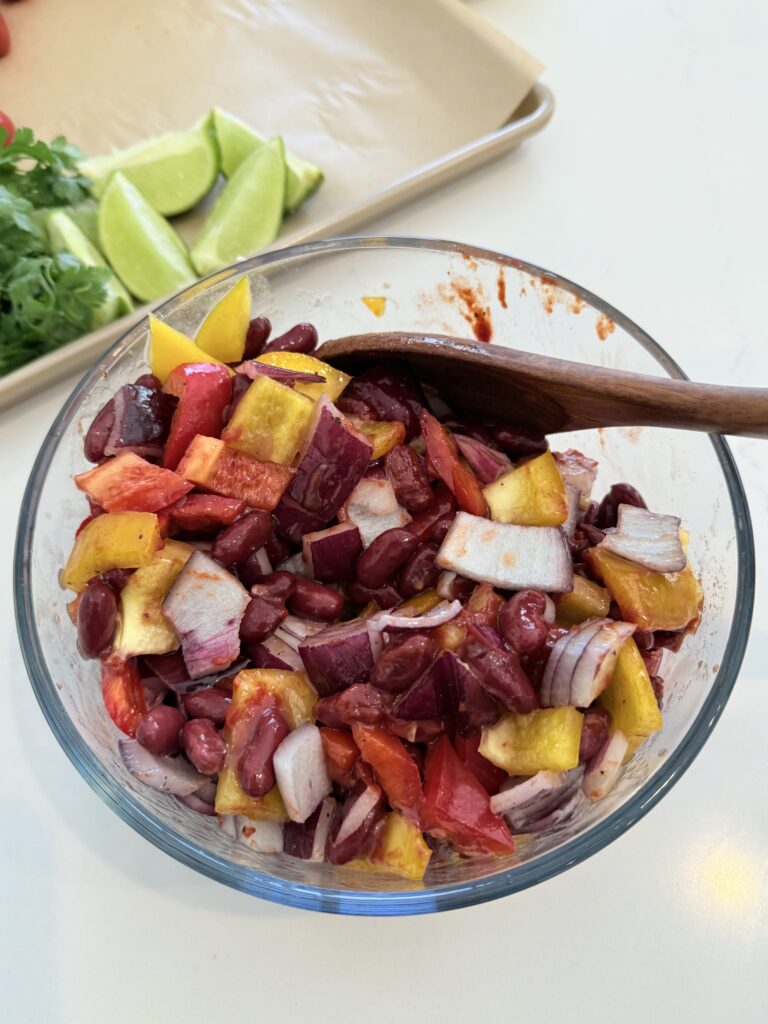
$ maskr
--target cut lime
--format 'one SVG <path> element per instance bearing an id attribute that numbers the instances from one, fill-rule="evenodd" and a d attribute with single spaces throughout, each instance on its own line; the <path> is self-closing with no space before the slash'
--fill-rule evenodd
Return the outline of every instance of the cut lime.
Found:
<path id="1" fill-rule="evenodd" d="M 221 154 L 221 168 L 226 177 L 231 177 L 245 158 L 266 141 L 265 137 L 252 129 L 237 117 L 216 107 L 212 112 L 213 122 Z M 323 180 L 323 172 L 316 166 L 301 159 L 286 151 L 285 158 L 287 171 L 284 207 L 286 213 L 292 213 L 319 187 Z"/>
<path id="2" fill-rule="evenodd" d="M 192 208 L 211 190 L 219 171 L 219 155 L 211 116 L 207 116 L 188 131 L 169 133 L 140 143 L 127 149 L 103 156 L 85 160 L 80 165 L 81 172 L 92 179 L 94 192 L 98 197 L 103 193 L 112 174 L 119 170 L 136 186 L 150 205 L 161 214 L 171 216 Z"/>
<path id="3" fill-rule="evenodd" d="M 168 222 L 150 206 L 137 188 L 120 173 L 115 173 L 102 196 L 99 212 L 99 234 L 102 248 L 109 262 L 131 293 L 141 300 L 149 302 L 176 291 L 194 280 L 195 276 L 186 247 Z"/>
<path id="4" fill-rule="evenodd" d="M 218 198 L 213 209 L 191 251 L 192 261 L 199 274 L 207 274 L 241 257 L 250 255 L 272 242 L 281 226 L 285 191 L 285 171 L 283 141 L 278 137 L 260 146 L 242 162 Z"/>
<path id="5" fill-rule="evenodd" d="M 75 256 L 86 266 L 106 267 L 107 265 L 101 254 L 90 241 L 68 213 L 62 210 L 56 210 L 48 216 L 46 225 L 53 252 L 68 252 Z M 101 306 L 94 310 L 92 317 L 93 329 L 108 323 L 133 310 L 133 304 L 126 290 L 115 275 L 111 274 L 107 282 L 105 299 Z"/>

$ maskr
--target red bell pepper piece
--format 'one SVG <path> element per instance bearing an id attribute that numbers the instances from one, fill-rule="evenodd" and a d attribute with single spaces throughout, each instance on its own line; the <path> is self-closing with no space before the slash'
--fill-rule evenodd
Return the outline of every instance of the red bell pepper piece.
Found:
<path id="1" fill-rule="evenodd" d="M 178 530 L 203 532 L 217 530 L 231 524 L 245 512 L 247 506 L 240 500 L 217 495 L 190 493 L 165 510 L 168 514 L 173 527 Z"/>
<path id="2" fill-rule="evenodd" d="M 127 735 L 134 739 L 138 723 L 147 712 L 147 704 L 135 658 L 125 661 L 114 658 L 108 658 L 101 664 L 101 688 L 105 707 L 114 724 Z"/>
<path id="3" fill-rule="evenodd" d="M 380 727 L 363 725 L 356 723 L 351 727 L 354 739 L 360 749 L 361 756 L 374 770 L 391 806 L 414 820 L 418 817 L 423 795 L 419 769 L 400 739 Z"/>
<path id="4" fill-rule="evenodd" d="M 503 818 L 491 812 L 489 805 L 489 795 L 470 769 L 459 759 L 447 736 L 442 736 L 427 753 L 422 820 L 423 829 L 439 838 L 447 839 L 462 852 L 504 855 L 515 851 L 515 842 Z"/>
<path id="5" fill-rule="evenodd" d="M 478 780 L 490 796 L 498 793 L 501 785 L 508 777 L 507 772 L 493 764 L 480 754 L 478 750 L 482 734 L 478 732 L 468 737 L 456 736 L 454 744 L 457 755 L 462 762 Z"/>
<path id="6" fill-rule="evenodd" d="M 488 507 L 479 482 L 473 471 L 461 462 L 457 446 L 450 432 L 432 415 L 424 409 L 421 414 L 420 422 L 428 458 L 438 475 L 454 494 L 460 508 L 471 514 L 484 517 L 488 515 Z"/>
<path id="7" fill-rule="evenodd" d="M 83 491 L 106 512 L 128 511 L 155 512 L 175 502 L 191 490 L 193 485 L 172 471 L 153 465 L 134 453 L 125 452 L 108 459 L 95 468 L 74 478 L 76 486 Z"/>
<path id="8" fill-rule="evenodd" d="M 341 785 L 351 782 L 350 773 L 353 767 L 360 757 L 360 751 L 351 734 L 343 729 L 331 727 L 322 727 L 320 733 L 324 750 L 327 771 L 330 779 Z"/>
<path id="9" fill-rule="evenodd" d="M 175 469 L 191 441 L 197 434 L 219 438 L 224 424 L 224 414 L 232 398 L 232 378 L 225 367 L 212 364 L 186 363 L 176 367 L 167 378 L 163 388 L 166 393 L 176 396 L 179 401 L 172 420 L 168 440 L 164 449 L 163 464 L 166 468 Z"/>

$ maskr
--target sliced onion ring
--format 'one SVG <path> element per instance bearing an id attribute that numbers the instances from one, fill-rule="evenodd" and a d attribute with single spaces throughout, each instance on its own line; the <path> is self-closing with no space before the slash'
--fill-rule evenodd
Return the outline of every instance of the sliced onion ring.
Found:
<path id="1" fill-rule="evenodd" d="M 598 547 L 642 566 L 654 572 L 669 573 L 680 572 L 685 568 L 686 560 L 680 537 L 680 518 L 654 513 L 646 509 L 624 504 L 618 506 L 618 518 L 616 530 L 607 534 Z"/>
<path id="2" fill-rule="evenodd" d="M 585 708 L 592 703 L 610 681 L 620 649 L 635 630 L 635 625 L 606 618 L 589 620 L 556 641 L 543 675 L 540 696 L 542 706 L 549 707 L 568 705 Z"/>
<path id="3" fill-rule="evenodd" d="M 211 780 L 196 771 L 184 758 L 159 757 L 150 753 L 135 740 L 120 739 L 118 743 L 119 751 L 126 768 L 131 774 L 148 786 L 160 792 L 179 797 L 186 797 L 199 790 Z"/>
<path id="4" fill-rule="evenodd" d="M 391 613 L 385 612 L 375 614 L 368 621 L 371 628 L 378 631 L 395 628 L 400 629 L 430 629 L 445 624 L 458 616 L 462 609 L 461 601 L 454 600 L 450 602 L 443 601 L 430 611 L 420 616 L 409 616 L 400 614 L 396 611 Z"/>

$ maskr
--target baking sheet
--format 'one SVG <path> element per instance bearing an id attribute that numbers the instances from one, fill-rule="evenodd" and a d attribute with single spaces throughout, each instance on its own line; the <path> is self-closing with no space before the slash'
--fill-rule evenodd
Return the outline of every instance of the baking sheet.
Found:
<path id="1" fill-rule="evenodd" d="M 267 134 L 282 134 L 289 149 L 323 167 L 327 178 L 319 192 L 285 223 L 275 246 L 345 232 L 511 146 L 547 121 L 552 99 L 541 85 L 531 92 L 543 66 L 459 0 L 178 0 L 159 4 L 156 0 L 69 0 L 58 4 L 29 3 L 6 8 L 15 48 L 0 64 L 0 106 L 45 138 L 62 132 L 91 155 L 122 147 L 157 133 L 187 127 L 213 106 L 221 106 Z M 86 365 L 140 315 L 141 311 L 32 364 L 33 372 L 21 370 L 0 379 L 0 407 L 21 399 L 57 375 Z M 200 227 L 201 211 L 176 220 L 176 227 L 189 241 Z"/>

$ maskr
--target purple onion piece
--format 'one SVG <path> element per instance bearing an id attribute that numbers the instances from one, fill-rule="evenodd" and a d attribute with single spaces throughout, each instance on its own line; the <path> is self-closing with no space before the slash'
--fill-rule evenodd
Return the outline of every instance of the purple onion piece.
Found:
<path id="1" fill-rule="evenodd" d="M 113 421 L 104 448 L 104 455 L 109 456 L 128 451 L 143 457 L 161 457 L 168 434 L 172 417 L 178 401 L 175 397 L 140 385 L 126 384 L 117 391 L 113 400 Z"/>
<path id="2" fill-rule="evenodd" d="M 304 667 L 313 685 L 321 697 L 328 696 L 354 684 L 366 682 L 382 649 L 381 635 L 371 628 L 370 620 L 357 619 L 342 624 L 330 626 L 303 641 L 298 648 Z"/>

